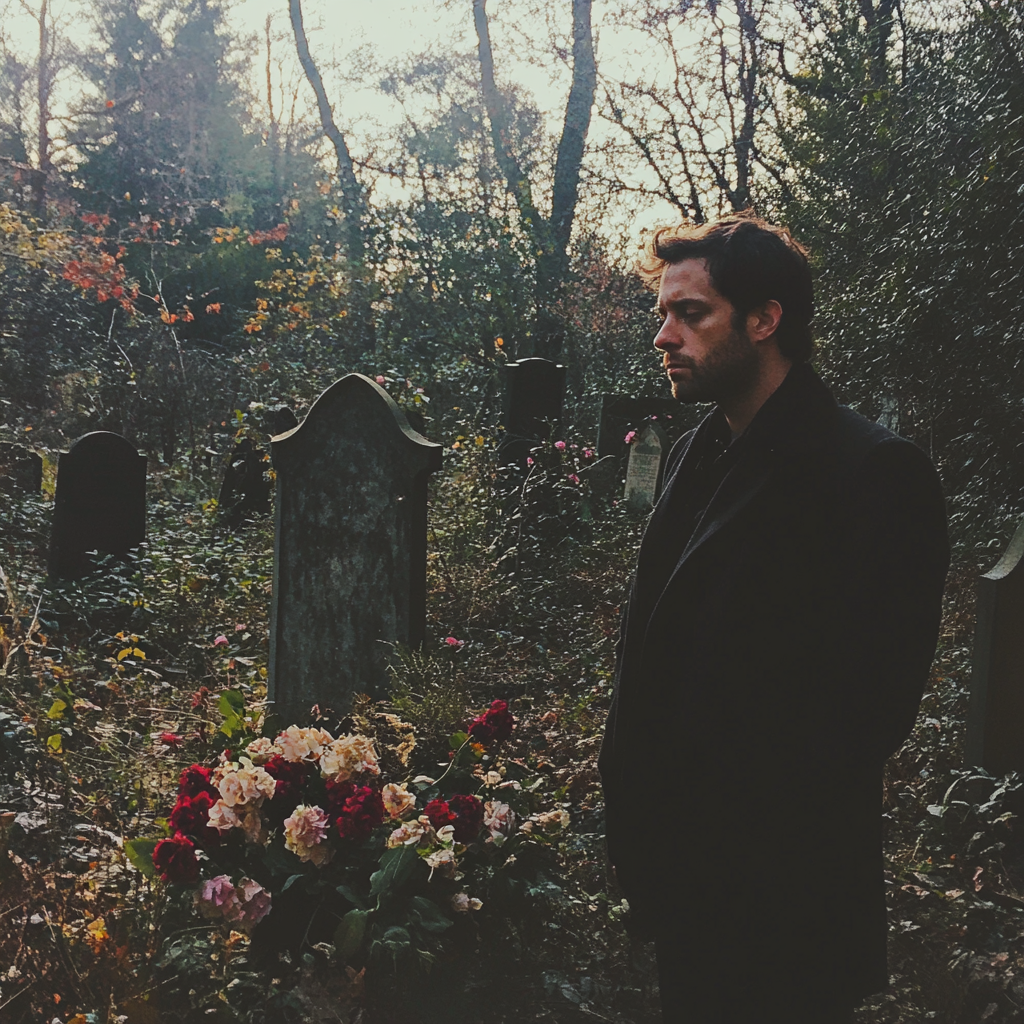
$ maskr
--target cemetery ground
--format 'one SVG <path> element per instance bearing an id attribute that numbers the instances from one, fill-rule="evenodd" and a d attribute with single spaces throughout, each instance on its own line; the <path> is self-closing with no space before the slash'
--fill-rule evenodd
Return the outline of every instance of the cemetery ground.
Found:
<path id="1" fill-rule="evenodd" d="M 164 835 L 182 768 L 209 759 L 231 733 L 259 723 L 264 710 L 273 533 L 266 517 L 238 531 L 226 528 L 210 498 L 217 484 L 207 471 L 165 470 L 149 476 L 148 540 L 135 563 L 106 566 L 77 582 L 58 583 L 45 577 L 51 502 L 12 494 L 2 504 L 3 620 L 0 902 L 0 1021 L 6 1022 L 335 1021 L 375 1024 L 611 1021 L 636 1024 L 659 1021 L 652 947 L 635 938 L 603 853 L 602 803 L 596 760 L 609 699 L 619 607 L 645 517 L 625 503 L 564 481 L 576 450 L 547 443 L 536 483 L 510 500 L 488 442 L 451 452 L 431 483 L 428 567 L 428 637 L 421 651 L 395 650 L 390 691 L 358 705 L 349 724 L 368 732 L 389 713 L 416 733 L 408 771 L 442 773 L 452 736 L 496 699 L 507 699 L 517 725 L 499 756 L 542 811 L 566 811 L 530 845 L 504 889 L 494 873 L 480 910 L 462 915 L 427 957 L 403 949 L 375 960 L 347 959 L 329 935 L 239 930 L 195 917 L 182 891 L 138 870 L 132 841 Z M 1015 777 L 997 779 L 962 767 L 977 565 L 962 556 L 950 576 L 940 648 L 913 735 L 887 768 L 884 796 L 892 987 L 857 1011 L 863 1024 L 933 1021 L 955 1024 L 1024 1021 L 1024 791 Z M 685 778 L 649 779 L 662 793 L 665 843 L 693 842 L 676 810 Z M 651 723 L 651 746 L 673 743 L 671 723 Z M 749 872 L 758 872 L 758 850 L 749 850 Z"/>

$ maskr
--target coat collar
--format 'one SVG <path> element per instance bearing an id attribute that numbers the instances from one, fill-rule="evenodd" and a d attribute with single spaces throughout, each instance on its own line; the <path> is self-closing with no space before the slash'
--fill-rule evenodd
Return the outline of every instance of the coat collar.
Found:
<path id="1" fill-rule="evenodd" d="M 824 448 L 834 427 L 837 404 L 826 386 L 809 365 L 801 363 L 792 367 L 783 382 L 764 404 L 744 433 L 732 443 L 741 447 L 736 453 L 734 463 L 706 508 L 663 591 L 658 603 L 696 550 L 703 546 L 757 496 L 787 456 L 809 455 Z M 711 432 L 728 430 L 723 413 L 716 407 L 699 425 L 685 451 L 676 470 L 664 489 L 651 523 L 668 507 L 671 490 L 685 485 L 702 453 Z"/>

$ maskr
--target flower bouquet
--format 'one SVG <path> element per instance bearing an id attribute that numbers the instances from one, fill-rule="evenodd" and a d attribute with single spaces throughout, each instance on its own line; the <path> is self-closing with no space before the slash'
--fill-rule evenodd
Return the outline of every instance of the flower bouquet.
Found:
<path id="1" fill-rule="evenodd" d="M 343 963 L 363 967 L 384 956 L 395 961 L 408 954 L 431 963 L 443 949 L 448 928 L 481 908 L 488 881 L 514 863 L 523 845 L 544 845 L 568 820 L 564 810 L 541 813 L 523 762 L 503 762 L 498 753 L 516 724 L 505 702 L 497 699 L 463 731 L 452 736 L 449 764 L 439 779 L 416 773 L 409 763 L 416 742 L 410 727 L 389 714 L 353 718 L 359 727 L 337 737 L 325 728 L 292 726 L 269 735 L 233 735 L 235 750 L 224 750 L 212 765 L 192 764 L 181 773 L 176 802 L 165 823 L 167 837 L 126 843 L 129 858 L 141 870 L 190 893 L 195 913 L 227 929 L 251 935 L 264 920 L 279 944 L 299 953 L 303 945 L 325 944 Z M 400 734 L 401 743 L 388 745 L 388 734 Z"/>

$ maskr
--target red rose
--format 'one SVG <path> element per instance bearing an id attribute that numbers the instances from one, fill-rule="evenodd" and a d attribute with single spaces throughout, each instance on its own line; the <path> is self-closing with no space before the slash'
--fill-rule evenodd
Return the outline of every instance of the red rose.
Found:
<path id="1" fill-rule="evenodd" d="M 424 811 L 434 829 L 438 830 L 445 826 L 455 824 L 456 818 L 448 802 L 440 798 L 430 801 L 426 806 Z"/>
<path id="2" fill-rule="evenodd" d="M 195 847 L 191 840 L 179 833 L 172 838 L 164 839 L 157 843 L 153 851 L 153 864 L 163 881 L 178 884 L 190 884 L 199 880 L 199 866 L 195 853 Z"/>
<path id="3" fill-rule="evenodd" d="M 385 813 L 383 802 L 380 792 L 370 786 L 357 786 L 351 781 L 336 783 L 328 780 L 328 815 L 334 819 L 337 832 L 342 839 L 365 840 L 372 832 L 373 828 L 383 820 Z"/>
<path id="4" fill-rule="evenodd" d="M 302 801 L 302 789 L 312 768 L 302 762 L 289 762 L 280 755 L 276 755 L 267 761 L 263 768 L 276 782 L 272 803 L 275 809 L 288 808 L 288 813 Z"/>
<path id="5" fill-rule="evenodd" d="M 470 735 L 479 742 L 485 745 L 497 745 L 509 738 L 515 725 L 515 719 L 509 711 L 507 703 L 502 700 L 495 700 L 487 711 L 473 720 L 468 730 Z"/>
<path id="6" fill-rule="evenodd" d="M 209 812 L 215 802 L 215 798 L 208 792 L 204 791 L 192 797 L 180 797 L 169 817 L 169 823 L 174 832 L 190 837 L 203 847 L 218 845 L 221 837 L 218 830 L 209 826 L 208 819 Z"/>
<path id="7" fill-rule="evenodd" d="M 198 764 L 193 764 L 181 772 L 179 783 L 179 797 L 193 797 L 203 792 L 210 794 L 215 800 L 219 798 L 219 794 L 211 782 L 212 769 Z"/>
<path id="8" fill-rule="evenodd" d="M 484 813 L 484 806 L 481 800 L 475 796 L 471 795 L 456 794 L 452 796 L 448 802 L 448 806 L 454 817 L 454 837 L 457 842 L 467 844 L 473 842 L 478 836 L 483 825 Z"/>

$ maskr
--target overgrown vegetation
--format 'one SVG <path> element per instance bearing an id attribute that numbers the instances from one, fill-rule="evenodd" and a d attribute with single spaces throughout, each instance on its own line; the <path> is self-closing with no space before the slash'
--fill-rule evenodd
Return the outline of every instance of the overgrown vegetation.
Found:
<path id="1" fill-rule="evenodd" d="M 343 75 L 312 52 L 327 85 L 368 83 L 401 114 L 390 127 L 342 130 L 344 94 L 330 126 L 303 97 L 307 70 L 290 63 L 294 38 L 269 20 L 258 41 L 233 35 L 219 2 L 109 0 L 89 5 L 92 28 L 77 39 L 43 1 L 24 5 L 42 50 L 31 52 L 0 31 L 0 436 L 47 454 L 42 496 L 5 493 L 0 512 L 0 655 L 0 1018 L 6 1021 L 335 1020 L 380 1024 L 435 1020 L 658 1020 L 650 949 L 629 937 L 628 915 L 606 865 L 596 755 L 609 698 L 618 612 L 643 524 L 592 471 L 600 395 L 666 395 L 651 348 L 651 298 L 630 272 L 636 222 L 660 210 L 697 220 L 748 206 L 788 223 L 811 248 L 818 286 L 819 368 L 841 399 L 871 417 L 884 415 L 931 454 L 947 488 L 955 552 L 939 654 L 914 734 L 886 769 L 892 989 L 857 1013 L 862 1023 L 1024 1021 L 1024 797 L 1020 782 L 963 768 L 962 747 L 971 664 L 973 575 L 993 563 L 1021 510 L 1020 294 L 1024 26 L 1018 4 L 822 0 L 780 5 L 619 0 L 600 13 L 581 0 L 548 6 L 543 24 L 530 0 L 464 4 L 469 43 L 379 66 L 368 51 L 348 56 Z M 507 699 L 518 723 L 500 756 L 537 805 L 570 816 L 509 893 L 495 889 L 433 969 L 369 966 L 317 932 L 271 949 L 258 936 L 194 918 L 186 894 L 136 870 L 124 844 L 160 836 L 184 766 L 214 759 L 232 730 L 262 724 L 272 563 L 269 522 L 228 531 L 215 503 L 223 458 L 239 437 L 262 445 L 284 405 L 300 416 L 325 386 L 350 370 L 374 376 L 447 452 L 431 490 L 428 639 L 422 650 L 395 649 L 389 700 L 361 712 L 395 714 L 416 731 L 416 772 L 432 777 L 446 766 L 452 737 L 495 699 Z M 136 558 L 70 584 L 44 576 L 56 451 L 94 429 L 118 430 L 150 457 L 148 542 Z M 499 468 L 504 363 L 540 351 L 564 362 L 569 384 L 563 421 L 524 476 Z M 557 125 L 513 73 L 513 55 L 547 71 L 577 97 Z M 591 16 L 622 51 L 598 58 L 593 123 L 583 118 Z"/>

